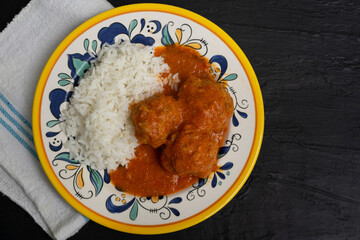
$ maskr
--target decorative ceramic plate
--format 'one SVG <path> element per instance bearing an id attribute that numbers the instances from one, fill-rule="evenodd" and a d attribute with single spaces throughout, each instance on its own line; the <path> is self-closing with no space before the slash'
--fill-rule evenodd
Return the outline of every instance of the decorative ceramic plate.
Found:
<path id="1" fill-rule="evenodd" d="M 245 55 L 237 45 L 224 31 L 208 20 L 192 12 L 168 5 L 154 4 L 134 4 L 110 10 L 94 17 L 75 29 L 57 48 L 46 65 L 39 81 L 34 100 L 33 119 L 34 138 L 38 155 L 44 169 L 50 180 L 62 197 L 81 213 L 99 224 L 121 231 L 142 234 L 155 234 L 175 231 L 189 227 L 211 216 L 219 210 L 235 196 L 247 179 L 255 164 L 261 145 L 264 123 L 263 103 L 260 89 L 254 72 Z M 103 43 L 113 44 L 120 39 L 128 40 L 133 43 L 154 46 L 159 46 L 178 43 L 195 49 L 210 60 L 214 77 L 217 82 L 225 84 L 234 101 L 234 111 L 230 124 L 230 129 L 224 145 L 219 150 L 218 169 L 205 179 L 201 179 L 190 187 L 174 194 L 156 197 L 137 197 L 115 189 L 106 170 L 98 171 L 69 158 L 69 150 L 64 147 L 65 135 L 60 128 L 60 113 L 68 104 L 70 92 L 90 66 L 90 61 L 95 58 Z"/>

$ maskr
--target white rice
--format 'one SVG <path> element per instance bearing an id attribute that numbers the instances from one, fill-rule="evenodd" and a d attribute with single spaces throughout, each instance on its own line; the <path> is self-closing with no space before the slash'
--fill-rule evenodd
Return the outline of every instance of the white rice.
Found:
<path id="1" fill-rule="evenodd" d="M 70 157 L 96 169 L 116 169 L 119 164 L 125 166 L 135 155 L 134 149 L 139 145 L 134 133 L 134 128 L 130 119 L 129 105 L 140 101 L 162 91 L 163 84 L 159 76 L 162 72 L 169 72 L 169 66 L 164 62 L 162 57 L 154 57 L 152 47 L 123 42 L 120 44 L 104 45 L 98 54 L 97 60 L 80 80 L 72 95 L 68 109 L 64 110 L 60 120 L 65 120 L 61 126 L 69 140 L 64 144 L 70 151 Z M 177 87 L 178 76 L 170 76 L 166 81 L 171 82 L 171 87 Z"/>
<path id="2" fill-rule="evenodd" d="M 180 83 L 179 74 L 177 73 L 176 72 L 173 76 L 170 72 L 168 76 L 166 77 L 168 78 L 163 78 L 162 81 L 164 85 L 169 85 L 171 89 L 175 90 L 177 93 L 178 89 L 178 84 Z"/>

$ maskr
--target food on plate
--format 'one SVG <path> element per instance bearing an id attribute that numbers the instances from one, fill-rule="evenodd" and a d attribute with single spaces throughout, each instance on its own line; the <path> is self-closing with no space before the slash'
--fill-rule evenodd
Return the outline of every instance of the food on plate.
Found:
<path id="1" fill-rule="evenodd" d="M 178 74 L 180 80 L 179 85 L 179 90 L 175 91 L 176 87 L 170 87 L 164 84 L 164 92 L 134 104 L 131 108 L 131 116 L 135 130 L 135 134 L 141 144 L 136 150 L 136 157 L 125 167 L 119 166 L 117 170 L 110 173 L 113 184 L 119 189 L 137 195 L 155 196 L 174 193 L 190 185 L 199 178 L 205 178 L 217 167 L 217 154 L 219 147 L 223 144 L 228 128 L 228 123 L 233 111 L 233 101 L 223 84 L 216 83 L 209 73 L 210 66 L 207 60 L 199 55 L 197 51 L 183 46 L 172 45 L 164 47 L 156 48 L 155 55 L 163 57 L 170 68 L 170 73 L 162 73 L 165 78 L 169 74 Z M 178 64 L 173 60 L 179 58 Z"/>
<path id="2" fill-rule="evenodd" d="M 104 45 L 98 54 L 97 59 L 75 87 L 68 107 L 62 114 L 63 128 L 68 138 L 66 145 L 70 150 L 71 157 L 95 169 L 108 169 L 111 181 L 117 189 L 139 196 L 155 196 L 171 194 L 187 187 L 194 183 L 200 178 L 206 178 L 217 166 L 217 154 L 219 147 L 223 144 L 228 128 L 228 123 L 233 111 L 233 100 L 227 92 L 224 84 L 218 83 L 211 77 L 209 60 L 201 56 L 195 49 L 177 44 L 153 48 L 127 42 L 110 45 Z"/>

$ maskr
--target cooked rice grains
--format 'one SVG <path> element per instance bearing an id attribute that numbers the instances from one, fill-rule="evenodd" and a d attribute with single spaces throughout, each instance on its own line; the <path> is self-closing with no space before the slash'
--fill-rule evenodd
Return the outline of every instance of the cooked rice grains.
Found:
<path id="1" fill-rule="evenodd" d="M 75 87 L 68 108 L 62 112 L 61 120 L 66 120 L 60 125 L 68 138 L 64 146 L 70 150 L 70 157 L 95 169 L 116 169 L 118 165 L 126 165 L 135 155 L 135 148 L 139 145 L 134 133 L 134 129 L 130 117 L 130 104 L 138 102 L 155 94 L 163 91 L 163 84 L 169 82 L 172 88 L 177 88 L 176 84 L 178 81 L 177 76 L 170 76 L 163 82 L 160 78 L 161 73 L 168 72 L 170 67 L 164 62 L 163 57 L 154 57 L 154 51 L 153 47 L 134 44 L 127 41 L 118 44 L 109 45 L 105 44 L 99 52 L 97 60 L 91 66 L 79 82 L 79 86 Z"/>

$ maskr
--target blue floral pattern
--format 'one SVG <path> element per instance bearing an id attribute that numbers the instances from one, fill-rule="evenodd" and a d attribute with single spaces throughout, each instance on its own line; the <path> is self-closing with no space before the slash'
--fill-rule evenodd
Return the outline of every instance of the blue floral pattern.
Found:
<path id="1" fill-rule="evenodd" d="M 129 209 L 129 218 L 133 221 L 137 220 L 138 214 L 140 209 L 147 211 L 154 214 L 157 214 L 161 219 L 166 220 L 170 218 L 173 215 L 177 217 L 180 216 L 180 212 L 176 209 L 175 204 L 178 204 L 182 202 L 182 197 L 175 197 L 170 200 L 169 196 L 164 196 L 142 197 L 134 197 L 128 202 L 125 200 L 126 194 L 122 193 L 120 197 L 115 194 L 110 195 L 107 199 L 105 204 L 108 211 L 112 213 L 123 213 Z"/>

